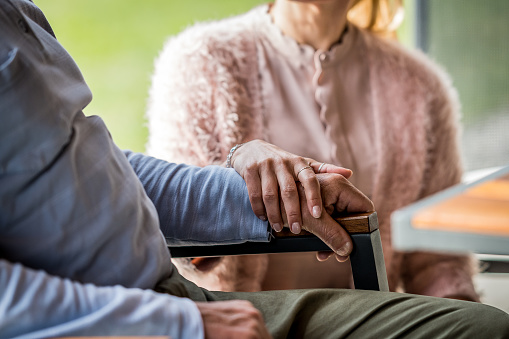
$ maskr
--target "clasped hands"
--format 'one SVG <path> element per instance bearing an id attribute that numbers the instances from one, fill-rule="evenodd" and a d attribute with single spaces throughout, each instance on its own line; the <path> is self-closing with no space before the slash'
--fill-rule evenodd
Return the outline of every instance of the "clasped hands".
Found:
<path id="1" fill-rule="evenodd" d="M 367 197 L 347 180 L 352 174 L 351 170 L 329 164 L 323 164 L 313 159 L 294 155 L 266 142 L 259 140 L 252 140 L 236 150 L 231 159 L 232 167 L 242 176 L 246 183 L 252 208 L 255 214 L 262 220 L 268 220 L 272 227 L 277 232 L 281 231 L 284 226 L 289 227 L 292 233 L 298 233 L 304 229 L 316 235 L 332 249 L 339 261 L 345 261 L 348 257 L 353 248 L 350 236 L 330 215 L 334 212 L 367 212 L 374 211 L 374 205 Z M 329 252 L 319 252 L 316 257 L 320 260 L 325 260 L 333 253 Z"/>
<path id="2" fill-rule="evenodd" d="M 326 260 L 334 253 L 339 261 L 346 261 L 353 248 L 350 236 L 330 215 L 334 212 L 368 212 L 374 210 L 373 203 L 347 180 L 352 174 L 351 170 L 329 164 L 324 164 L 309 158 L 297 156 L 261 140 L 254 140 L 244 144 L 234 152 L 230 159 L 231 166 L 242 176 L 246 183 L 252 208 L 256 215 L 263 220 L 268 220 L 277 233 L 286 225 L 294 233 L 299 233 L 303 229 L 313 233 L 325 242 L 334 252 L 318 252 L 316 257 L 320 260 Z M 262 315 L 250 302 L 241 300 L 230 300 L 217 302 L 197 302 L 196 304 L 202 316 L 206 338 L 270 338 L 271 336 L 266 327 Z"/>

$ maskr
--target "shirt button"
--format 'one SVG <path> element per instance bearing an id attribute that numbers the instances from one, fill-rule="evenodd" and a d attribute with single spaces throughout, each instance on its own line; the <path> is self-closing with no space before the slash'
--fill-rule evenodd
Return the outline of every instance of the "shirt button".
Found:
<path id="1" fill-rule="evenodd" d="M 28 25 L 27 24 L 23 19 L 19 19 L 18 21 L 18 25 L 23 32 L 28 33 L 29 31 Z"/>
<path id="2" fill-rule="evenodd" d="M 322 85 L 323 83 L 324 78 L 323 73 L 321 73 L 318 78 L 317 81 L 318 85 Z"/>
<path id="3" fill-rule="evenodd" d="M 328 60 L 328 55 L 325 53 L 321 53 L 319 56 L 320 61 L 325 62 Z"/>

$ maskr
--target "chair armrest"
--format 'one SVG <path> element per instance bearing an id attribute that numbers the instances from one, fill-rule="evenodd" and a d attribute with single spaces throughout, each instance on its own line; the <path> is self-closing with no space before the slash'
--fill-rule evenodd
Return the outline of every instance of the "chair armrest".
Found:
<path id="1" fill-rule="evenodd" d="M 350 257 L 355 287 L 359 289 L 379 290 L 388 291 L 387 279 L 376 212 L 362 213 L 335 215 L 334 219 L 350 234 L 354 247 Z M 275 233 L 269 242 L 247 242 L 243 244 L 203 246 L 189 246 L 169 247 L 173 258 L 186 257 L 202 257 L 236 255 L 275 253 L 330 251 L 330 248 L 317 237 L 311 233 L 304 231 L 298 234 L 293 234 L 286 227 L 282 232 Z"/>
<path id="2" fill-rule="evenodd" d="M 186 257 L 203 257 L 252 254 L 273 253 L 303 252 L 322 251 L 330 251 L 329 247 L 313 234 L 304 230 L 298 234 L 293 234 L 288 228 L 284 228 L 281 232 L 273 232 L 273 238 L 268 242 L 246 242 L 241 244 L 225 245 L 182 246 L 174 247 L 170 247 L 171 254 L 173 258 Z M 375 211 L 370 213 L 360 213 L 334 216 L 334 218 L 350 235 L 355 234 L 368 234 L 378 229 L 378 223 Z"/>

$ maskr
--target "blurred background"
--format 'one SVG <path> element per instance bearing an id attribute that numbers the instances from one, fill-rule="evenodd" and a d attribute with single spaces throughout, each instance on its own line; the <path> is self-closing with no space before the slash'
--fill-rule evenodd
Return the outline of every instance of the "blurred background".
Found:
<path id="1" fill-rule="evenodd" d="M 154 60 L 168 37 L 199 21 L 218 19 L 241 13 L 266 1 L 254 0 L 195 0 L 190 2 L 170 0 L 72 0 L 33 0 L 37 5 L 42 8 L 60 40 L 77 62 L 94 95 L 94 100 L 85 110 L 86 115 L 100 115 L 106 122 L 116 143 L 122 148 L 140 152 L 144 152 L 147 133 L 145 118 L 146 102 Z M 405 18 L 398 32 L 399 40 L 408 47 L 422 50 L 449 72 L 458 92 L 463 108 L 463 133 L 461 144 L 466 169 L 470 174 L 509 164 L 509 38 L 509 0 L 480 1 L 476 0 L 405 0 Z M 485 302 L 509 311 L 509 274 L 480 274 L 476 280 Z"/>
<path id="2" fill-rule="evenodd" d="M 200 0 L 186 1 L 164 0 L 72 0 L 34 0 L 35 4 L 42 9 L 53 28 L 60 43 L 64 46 L 77 62 L 94 96 L 93 101 L 83 112 L 87 115 L 100 115 L 105 121 L 115 141 L 119 147 L 139 152 L 144 152 L 147 136 L 147 130 L 144 116 L 154 59 L 162 48 L 164 42 L 170 35 L 174 35 L 195 22 L 222 18 L 241 13 L 263 2 L 259 0 Z"/>
<path id="3" fill-rule="evenodd" d="M 466 170 L 470 171 L 505 165 L 509 164 L 509 81 L 509 40 L 507 36 L 509 32 L 509 1 L 503 0 L 478 1 L 473 0 L 413 0 L 412 12 L 406 16 L 413 19 L 412 27 L 416 28 L 413 35 L 414 40 L 409 46 L 421 49 L 443 66 L 452 77 L 453 85 L 457 88 L 462 106 L 463 137 L 461 143 Z"/>
<path id="4" fill-rule="evenodd" d="M 257 5 L 267 1 L 257 0 L 197 0 L 190 2 L 170 0 L 104 0 L 35 0 L 36 4 L 43 9 L 56 32 L 58 38 L 76 60 L 94 94 L 94 99 L 84 114 L 102 116 L 110 130 L 115 141 L 122 148 L 142 152 L 147 138 L 147 131 L 144 115 L 153 62 L 166 39 L 198 21 L 219 19 L 244 12 Z M 509 53 L 509 19 L 509 0 L 491 0 L 487 2 L 472 0 L 405 0 L 405 18 L 398 32 L 399 40 L 408 47 L 421 49 L 446 69 L 459 93 L 463 108 L 463 126 L 462 149 L 464 156 L 465 169 L 469 171 L 509 164 L 509 68 L 507 64 Z"/>

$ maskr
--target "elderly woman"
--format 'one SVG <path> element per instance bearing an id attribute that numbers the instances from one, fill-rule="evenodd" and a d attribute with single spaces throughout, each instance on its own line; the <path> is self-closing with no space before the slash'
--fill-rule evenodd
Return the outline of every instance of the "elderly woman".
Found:
<path id="1" fill-rule="evenodd" d="M 148 114 L 150 135 L 147 152 L 158 157 L 199 165 L 222 163 L 233 146 L 253 139 L 263 139 L 291 152 L 354 170 L 350 180 L 374 201 L 378 213 L 390 289 L 412 293 L 479 301 L 471 279 L 476 267 L 470 257 L 419 252 L 399 253 L 391 248 L 390 215 L 394 210 L 459 182 L 462 172 L 457 142 L 458 99 L 447 75 L 421 53 L 406 50 L 387 37 L 399 7 L 398 1 L 370 0 L 332 0 L 302 1 L 276 0 L 273 4 L 263 5 L 239 16 L 216 22 L 196 24 L 167 42 L 157 62 L 151 90 Z M 263 256 L 219 258 L 214 262 L 184 260 L 177 264 L 184 276 L 209 289 L 242 290 L 325 287 L 348 287 L 350 280 L 349 265 L 330 260 L 322 263 L 316 261 L 311 253 Z M 272 188 L 252 193 L 253 209 L 261 219 L 267 218 L 275 230 L 279 230 L 283 222 L 281 213 L 265 210 L 263 202 L 272 200 L 279 195 Z M 246 180 L 252 180 L 257 174 L 252 171 L 240 173 Z M 278 187 L 284 196 L 285 186 Z M 260 187 L 268 187 L 265 181 Z"/>

